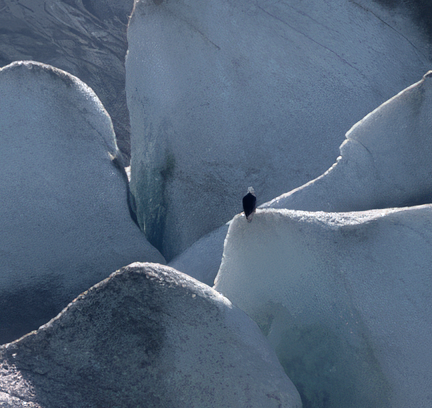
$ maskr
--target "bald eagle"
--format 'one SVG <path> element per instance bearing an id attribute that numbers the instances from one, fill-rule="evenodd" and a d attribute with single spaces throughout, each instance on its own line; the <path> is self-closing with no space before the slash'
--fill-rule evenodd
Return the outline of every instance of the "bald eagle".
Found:
<path id="1" fill-rule="evenodd" d="M 243 203 L 243 207 L 246 218 L 248 222 L 251 222 L 256 209 L 256 196 L 253 187 L 249 187 L 248 189 L 248 193 L 244 196 L 242 201 Z"/>

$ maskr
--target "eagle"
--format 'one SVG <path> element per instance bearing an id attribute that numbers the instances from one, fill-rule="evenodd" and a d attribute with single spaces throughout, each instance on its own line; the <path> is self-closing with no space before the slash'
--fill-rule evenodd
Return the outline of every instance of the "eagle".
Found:
<path id="1" fill-rule="evenodd" d="M 256 196 L 253 187 L 249 187 L 248 189 L 248 193 L 244 196 L 242 201 L 243 205 L 243 209 L 247 220 L 249 222 L 251 222 L 256 209 Z"/>

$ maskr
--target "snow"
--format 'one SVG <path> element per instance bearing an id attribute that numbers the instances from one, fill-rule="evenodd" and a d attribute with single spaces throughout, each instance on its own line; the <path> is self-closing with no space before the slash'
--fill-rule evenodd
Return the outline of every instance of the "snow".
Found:
<path id="1" fill-rule="evenodd" d="M 318 3 L 312 0 L 254 1 L 249 0 L 206 2 L 195 0 L 165 2 L 138 1 L 128 29 L 129 47 L 126 64 L 126 85 L 132 132 L 131 189 L 137 200 L 138 219 L 149 240 L 170 260 L 206 234 L 225 223 L 241 210 L 239 203 L 247 186 L 254 186 L 262 203 L 307 182 L 325 171 L 334 160 L 347 129 L 390 97 L 418 79 L 428 69 L 427 42 L 405 12 L 380 7 L 371 1 L 362 0 L 354 2 L 346 0 Z"/>
<path id="2" fill-rule="evenodd" d="M 236 216 L 230 225 L 224 248 L 223 260 L 214 287 L 257 322 L 270 341 L 287 373 L 302 395 L 303 402 L 318 406 L 326 401 L 327 407 L 429 407 L 432 394 L 430 389 L 432 358 L 430 343 L 432 324 L 430 304 L 432 257 L 430 247 L 432 240 L 432 205 L 344 213 L 309 212 L 280 209 L 258 210 L 252 223 L 247 223 L 243 215 Z"/>
<path id="3" fill-rule="evenodd" d="M 0 163 L 1 178 L 0 215 L 2 222 L 2 238 L 0 244 L 0 341 L 13 340 L 9 336 L 13 333 L 21 335 L 43 323 L 60 311 L 73 298 L 123 265 L 136 261 L 151 261 L 165 263 L 161 254 L 147 242 L 143 234 L 131 219 L 128 209 L 126 175 L 113 163 L 119 160 L 111 120 L 94 92 L 77 78 L 47 65 L 31 62 L 19 62 L 0 69 L 0 136 L 3 154 Z"/>

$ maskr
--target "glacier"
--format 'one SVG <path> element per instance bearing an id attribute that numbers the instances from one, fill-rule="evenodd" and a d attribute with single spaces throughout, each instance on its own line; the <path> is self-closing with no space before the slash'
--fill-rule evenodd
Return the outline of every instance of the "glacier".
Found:
<path id="1" fill-rule="evenodd" d="M 275 198 L 261 208 L 284 208 L 308 210 L 339 211 L 349 211 L 398 206 L 414 205 L 431 202 L 432 198 L 432 170 L 430 163 L 432 152 L 432 71 L 429 71 L 417 82 L 402 91 L 370 113 L 347 132 L 346 139 L 340 147 L 340 155 L 334 165 L 320 177 L 294 190 Z"/>
<path id="2" fill-rule="evenodd" d="M 13 340 L 45 323 L 59 312 L 80 293 L 106 277 L 113 271 L 134 261 L 149 261 L 165 263 L 163 256 L 150 244 L 131 218 L 127 202 L 127 183 L 115 139 L 111 120 L 99 99 L 91 89 L 77 78 L 63 71 L 41 63 L 28 61 L 13 63 L 0 69 L 0 140 L 3 154 L 0 164 L 0 217 L 2 224 L 2 237 L 0 243 L 0 343 Z"/>
<path id="3" fill-rule="evenodd" d="M 207 2 L 196 0 L 157 1 L 138 0 L 128 26 L 128 52 L 126 60 L 126 90 L 131 122 L 131 190 L 136 198 L 138 221 L 149 240 L 170 261 L 206 234 L 224 224 L 242 209 L 239 205 L 244 189 L 254 186 L 262 203 L 304 184 L 323 173 L 334 161 L 346 130 L 372 110 L 415 81 L 430 68 L 427 37 L 414 23 L 408 13 L 392 11 L 370 0 L 319 2 L 311 0 L 257 1 L 248 0 Z"/>
<path id="4" fill-rule="evenodd" d="M 236 216 L 230 225 L 224 248 L 223 260 L 215 282 L 215 288 L 256 321 L 272 345 L 287 373 L 301 394 L 304 406 L 319 407 L 380 408 L 429 407 L 432 396 L 431 385 L 432 353 L 430 343 L 432 328 L 430 296 L 432 285 L 430 274 L 432 267 L 432 204 L 413 207 L 371 210 L 363 212 L 334 213 L 279 209 L 257 210 L 252 223 L 247 223 L 243 215 Z"/>

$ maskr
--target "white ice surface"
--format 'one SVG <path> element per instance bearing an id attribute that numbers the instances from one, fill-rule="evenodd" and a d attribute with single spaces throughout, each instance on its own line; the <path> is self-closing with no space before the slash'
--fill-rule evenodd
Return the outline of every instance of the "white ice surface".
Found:
<path id="1" fill-rule="evenodd" d="M 118 154 L 111 120 L 94 92 L 77 78 L 49 66 L 32 62 L 10 64 L 0 70 L 0 138 L 2 157 L 0 161 L 0 215 L 2 236 L 0 242 L 0 289 L 3 300 L 25 289 L 36 297 L 27 301 L 31 303 L 47 292 L 57 301 L 63 297 L 61 309 L 76 296 L 120 267 L 135 261 L 164 262 L 164 258 L 146 240 L 144 235 L 132 221 L 128 210 L 126 178 L 111 160 Z M 47 303 L 53 299 L 44 299 Z"/>
<path id="2" fill-rule="evenodd" d="M 377 108 L 356 124 L 347 132 L 346 139 L 340 148 L 340 156 L 332 167 L 320 177 L 294 190 L 273 199 L 261 207 L 301 209 L 312 211 L 320 210 L 327 211 L 347 211 L 413 205 L 431 202 L 432 198 L 432 71 L 428 71 L 421 80 L 402 91 Z"/>
<path id="3" fill-rule="evenodd" d="M 423 79 L 402 91 L 377 108 L 356 124 L 347 132 L 345 141 L 340 148 L 341 155 L 333 166 L 321 176 L 294 190 L 277 197 L 269 202 L 263 204 L 260 208 L 285 208 L 314 211 L 352 211 L 420 204 L 432 201 L 432 168 L 431 164 L 432 150 L 432 80 L 431 72 L 424 75 Z M 175 261 L 181 270 L 202 280 L 201 270 L 206 270 L 206 284 L 217 274 L 217 268 L 212 266 L 220 262 L 219 248 L 223 245 L 225 227 L 221 227 L 192 245 L 187 251 L 177 257 Z M 213 255 L 204 254 L 204 247 L 216 248 Z"/>
<path id="4" fill-rule="evenodd" d="M 169 261 L 198 239 L 226 222 L 242 209 L 239 204 L 247 186 L 253 185 L 262 203 L 303 184 L 324 172 L 334 161 L 346 131 L 369 112 L 423 75 L 429 68 L 427 44 L 405 10 L 382 8 L 370 0 L 318 2 L 311 0 L 285 0 L 276 2 L 265 0 L 222 0 L 207 2 L 200 0 L 155 1 L 137 1 L 128 32 L 127 91 L 132 133 L 132 190 L 137 199 L 138 217 L 148 236 L 153 236 Z"/>
<path id="5" fill-rule="evenodd" d="M 382 408 L 429 407 L 432 396 L 432 349 L 429 342 L 432 337 L 431 299 L 432 281 L 430 272 L 432 268 L 432 205 L 347 213 L 308 212 L 279 209 L 258 210 L 252 223 L 247 223 L 244 216 L 236 216 L 230 226 L 225 243 L 223 259 L 214 287 L 243 310 L 258 323 L 274 347 L 288 375 L 306 399 L 315 406 L 327 399 L 328 407 L 369 407 Z"/>
<path id="6" fill-rule="evenodd" d="M 221 262 L 223 251 L 223 242 L 226 236 L 228 229 L 228 223 L 201 238 L 177 257 L 172 260 L 168 265 L 182 272 L 187 274 L 204 283 L 210 286 L 213 286 L 215 277 Z"/>

